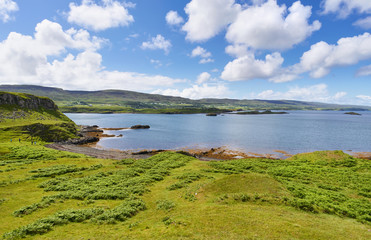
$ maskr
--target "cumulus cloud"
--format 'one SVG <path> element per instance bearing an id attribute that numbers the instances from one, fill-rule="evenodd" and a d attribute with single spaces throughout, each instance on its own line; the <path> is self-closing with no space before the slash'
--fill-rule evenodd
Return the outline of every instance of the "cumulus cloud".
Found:
<path id="1" fill-rule="evenodd" d="M 105 71 L 101 63 L 102 61 L 102 56 L 98 53 L 89 51 L 85 51 L 77 55 L 76 57 L 70 54 L 62 61 L 56 60 L 43 66 L 38 69 L 38 76 L 43 81 L 43 85 L 62 86 L 69 89 L 85 89 L 89 90 L 104 89 L 110 89 L 114 88 L 119 89 L 143 91 L 151 90 L 159 85 L 164 86 L 170 86 L 178 82 L 184 81 L 180 79 L 173 79 L 165 76 L 157 75 L 150 75 L 133 72 Z"/>
<path id="2" fill-rule="evenodd" d="M 63 31 L 62 27 L 57 23 L 46 20 L 36 25 L 34 37 L 28 36 L 13 32 L 10 33 L 7 39 L 0 43 L 0 74 L 7 76 L 16 76 L 24 74 L 34 74 L 38 66 L 46 63 L 49 56 L 57 56 L 63 52 L 68 48 L 82 50 L 92 50 L 99 49 L 106 40 L 95 37 L 91 37 L 87 31 L 83 30 L 77 30 L 72 28 L 66 31 Z"/>
<path id="3" fill-rule="evenodd" d="M 196 47 L 196 48 L 192 50 L 191 57 L 201 57 L 201 61 L 200 59 L 199 63 L 203 64 L 211 62 L 213 62 L 215 61 L 211 58 L 209 58 L 213 55 L 205 49 L 199 46 Z"/>
<path id="4" fill-rule="evenodd" d="M 282 64 L 284 60 L 278 52 L 274 52 L 276 53 L 266 55 L 265 60 L 260 60 L 255 58 L 254 54 L 249 54 L 238 58 L 230 62 L 225 66 L 224 70 L 221 75 L 221 78 L 228 81 L 241 81 L 254 79 L 256 78 L 267 79 L 271 78 L 277 74 L 280 69 Z"/>
<path id="5" fill-rule="evenodd" d="M 238 44 L 242 44 L 255 49 L 280 49 L 280 50 L 292 48 L 296 44 L 300 43 L 314 32 L 320 29 L 321 23 L 316 20 L 311 24 L 307 23 L 311 15 L 311 7 L 302 5 L 300 1 L 294 2 L 287 12 L 287 8 L 285 5 L 279 6 L 276 0 L 268 0 L 267 2 L 261 5 L 257 5 L 251 6 L 240 12 L 237 18 L 228 28 L 226 36 L 227 40 L 235 45 Z"/>
<path id="6" fill-rule="evenodd" d="M 95 31 L 100 31 L 115 27 L 123 26 L 127 26 L 134 21 L 133 16 L 129 14 L 127 8 L 134 6 L 131 4 L 124 4 L 117 1 L 109 0 L 101 0 L 102 4 L 98 5 L 92 0 L 83 0 L 81 5 L 77 5 L 74 3 L 69 3 L 70 10 L 67 14 L 68 18 L 68 22 L 76 24 Z"/>
<path id="7" fill-rule="evenodd" d="M 204 72 L 200 74 L 197 78 L 196 84 L 197 83 L 199 85 L 200 85 L 210 80 L 211 79 L 211 75 L 207 72 Z"/>
<path id="8" fill-rule="evenodd" d="M 13 12 L 18 11 L 19 9 L 17 3 L 11 0 L 0 0 L 0 18 L 4 23 L 8 22 L 11 18 L 10 14 Z"/>
<path id="9" fill-rule="evenodd" d="M 200 64 L 204 64 L 212 62 L 214 62 L 214 59 L 210 58 L 204 58 L 199 61 Z"/>
<path id="10" fill-rule="evenodd" d="M 362 35 L 339 39 L 336 45 L 332 45 L 322 41 L 315 44 L 311 46 L 310 50 L 306 52 L 302 55 L 300 63 L 296 67 L 300 69 L 300 71 L 305 72 L 310 72 L 311 77 L 315 78 L 319 78 L 323 77 L 328 74 L 333 67 L 342 66 L 349 66 L 357 63 L 363 60 L 370 59 L 371 57 L 371 36 L 369 33 L 365 33 Z"/>
<path id="11" fill-rule="evenodd" d="M 363 19 L 361 19 L 355 22 L 353 25 L 360 27 L 364 29 L 371 29 L 371 16 L 367 17 Z"/>
<path id="12" fill-rule="evenodd" d="M 152 38 L 151 41 L 143 42 L 141 48 L 144 49 L 149 49 L 154 50 L 159 49 L 164 50 L 166 54 L 169 53 L 169 49 L 170 49 L 172 45 L 170 41 L 165 39 L 162 35 L 158 34 L 157 36 Z"/>
<path id="13" fill-rule="evenodd" d="M 211 53 L 206 50 L 203 48 L 199 46 L 196 47 L 196 48 L 192 50 L 191 56 L 193 57 L 197 57 L 198 56 L 203 58 L 207 58 L 211 56 Z"/>
<path id="14" fill-rule="evenodd" d="M 205 41 L 215 36 L 224 29 L 232 22 L 234 21 L 237 15 L 241 9 L 241 5 L 236 4 L 234 0 L 193 0 L 187 4 L 184 11 L 188 14 L 188 20 L 181 29 L 187 33 L 186 39 L 192 41 Z"/>
<path id="15" fill-rule="evenodd" d="M 178 96 L 186 98 L 196 99 L 209 98 L 224 98 L 228 96 L 229 92 L 228 88 L 224 85 L 219 83 L 219 84 L 210 85 L 205 83 L 206 84 L 198 85 L 193 85 L 192 87 L 181 90 L 175 89 L 157 90 L 152 93 L 157 94 L 159 94 L 171 96 Z"/>
<path id="16" fill-rule="evenodd" d="M 332 13 L 336 13 L 341 17 L 346 17 L 351 13 L 354 11 L 361 13 L 371 13 L 371 1 L 367 0 L 324 0 L 322 1 L 323 13 L 325 14 Z"/>
<path id="17" fill-rule="evenodd" d="M 294 87 L 290 88 L 287 92 L 276 92 L 272 90 L 267 90 L 253 96 L 254 97 L 259 99 L 263 99 L 282 100 L 282 99 L 289 100 L 314 101 L 312 102 L 334 102 L 341 101 L 339 100 L 348 94 L 345 92 L 339 92 L 334 95 L 330 95 L 328 91 L 328 86 L 325 84 L 319 84 L 306 87 Z"/>
<path id="18" fill-rule="evenodd" d="M 36 25 L 34 36 L 24 35 L 14 32 L 10 33 L 8 37 L 0 43 L 0 84 L 31 84 L 58 87 L 69 89 L 77 89 L 92 90 L 112 88 L 146 91 L 144 90 L 152 90 L 159 85 L 164 86 L 171 86 L 175 83 L 182 82 L 185 80 L 158 75 L 150 75 L 132 72 L 106 71 L 102 63 L 102 56 L 96 52 L 105 42 L 106 40 L 92 36 L 85 30 L 77 30 L 72 28 L 68 30 L 64 31 L 58 23 L 45 20 Z M 68 53 L 69 49 L 80 52 L 75 55 Z M 51 63 L 48 59 L 55 59 Z"/>
<path id="19" fill-rule="evenodd" d="M 178 25 L 184 22 L 184 19 L 180 16 L 179 16 L 178 12 L 174 11 L 169 11 L 166 15 L 165 19 L 166 19 L 167 24 L 172 25 Z"/>
<path id="20" fill-rule="evenodd" d="M 247 46 L 243 44 L 237 44 L 233 45 L 230 45 L 225 48 L 225 52 L 228 54 L 237 58 L 245 56 L 249 54 L 251 54 L 250 53 Z"/>

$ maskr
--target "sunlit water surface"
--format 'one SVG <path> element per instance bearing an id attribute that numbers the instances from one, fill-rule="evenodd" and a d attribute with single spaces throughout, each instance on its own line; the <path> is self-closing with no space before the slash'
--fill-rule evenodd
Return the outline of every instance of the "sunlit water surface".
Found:
<path id="1" fill-rule="evenodd" d="M 209 117 L 204 114 L 181 115 L 159 114 L 65 114 L 79 125 L 97 125 L 103 128 L 115 128 L 128 127 L 139 124 L 150 125 L 151 129 L 135 130 L 105 131 L 109 134 L 122 135 L 124 137 L 104 138 L 99 141 L 98 146 L 109 149 L 131 150 L 150 149 L 169 149 L 226 147 L 233 150 L 240 150 L 245 152 L 264 153 L 271 153 L 275 150 L 282 150 L 292 154 L 320 150 L 351 150 L 355 152 L 371 152 L 371 112 L 361 112 L 361 116 L 348 115 L 338 111 L 289 111 L 289 114 L 279 115 L 244 115 L 226 114 L 215 117 Z"/>

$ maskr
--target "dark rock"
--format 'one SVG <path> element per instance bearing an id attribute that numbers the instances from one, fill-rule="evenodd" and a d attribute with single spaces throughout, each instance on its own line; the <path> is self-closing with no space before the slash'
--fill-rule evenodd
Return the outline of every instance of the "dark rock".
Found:
<path id="1" fill-rule="evenodd" d="M 81 145 L 95 142 L 99 141 L 99 138 L 95 137 L 84 137 L 82 138 L 76 139 L 72 139 L 65 142 L 66 144 L 70 144 Z"/>
<path id="2" fill-rule="evenodd" d="M 132 155 L 147 155 L 147 154 L 151 155 L 163 152 L 166 150 L 143 150 L 141 151 L 132 153 Z"/>
<path id="3" fill-rule="evenodd" d="M 215 113 L 210 113 L 206 114 L 206 116 L 217 116 L 219 114 Z"/>
<path id="4" fill-rule="evenodd" d="M 131 126 L 130 129 L 148 129 L 151 127 L 148 125 L 133 125 L 135 126 Z"/>
<path id="5" fill-rule="evenodd" d="M 354 115 L 361 115 L 361 114 L 354 112 L 347 112 L 343 114 Z"/>

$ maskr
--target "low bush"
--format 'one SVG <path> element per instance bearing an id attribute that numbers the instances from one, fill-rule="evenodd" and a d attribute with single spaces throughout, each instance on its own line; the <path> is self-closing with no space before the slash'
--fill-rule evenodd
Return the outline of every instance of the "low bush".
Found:
<path id="1" fill-rule="evenodd" d="M 159 200 L 156 202 L 157 208 L 157 210 L 168 210 L 166 211 L 173 209 L 175 207 L 175 203 L 169 200 Z"/>

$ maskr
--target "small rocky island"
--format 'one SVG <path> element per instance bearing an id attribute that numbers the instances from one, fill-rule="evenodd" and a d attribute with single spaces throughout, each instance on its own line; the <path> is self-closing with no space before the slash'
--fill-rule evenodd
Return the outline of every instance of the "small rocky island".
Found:
<path id="1" fill-rule="evenodd" d="M 352 115 L 356 115 L 360 116 L 361 114 L 360 113 L 352 112 L 347 112 L 343 114 Z"/>
<path id="2" fill-rule="evenodd" d="M 257 111 L 239 111 L 235 113 L 232 114 L 247 115 L 251 115 L 268 114 L 288 114 L 288 112 L 281 111 L 279 112 L 274 112 L 270 110 L 266 110 L 261 112 L 256 110 Z"/>

